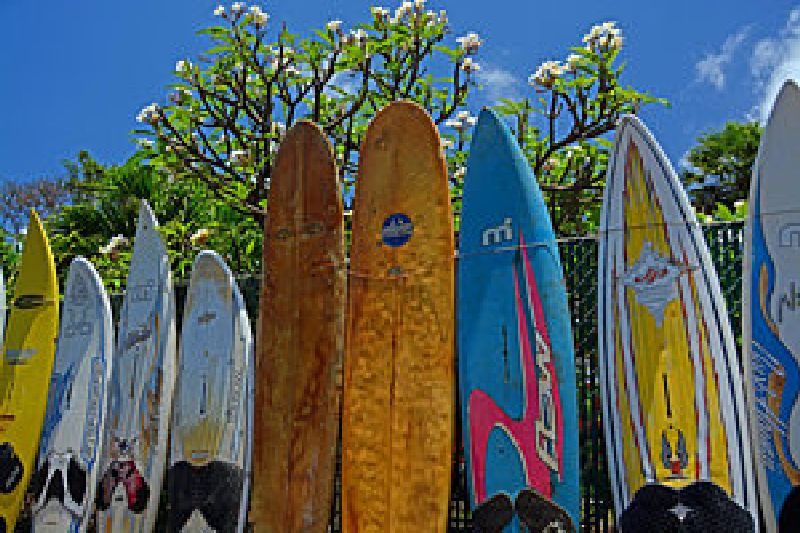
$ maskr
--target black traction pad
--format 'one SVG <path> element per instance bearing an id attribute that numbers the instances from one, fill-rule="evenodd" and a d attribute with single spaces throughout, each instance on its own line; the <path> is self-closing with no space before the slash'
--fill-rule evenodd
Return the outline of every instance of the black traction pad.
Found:
<path id="1" fill-rule="evenodd" d="M 663 532 L 710 533 L 750 533 L 755 531 L 754 521 L 750 513 L 733 501 L 723 489 L 709 481 L 698 481 L 678 490 L 658 484 L 648 484 L 639 489 L 628 508 L 621 514 L 619 526 L 622 533 L 659 533 Z"/>
<path id="2" fill-rule="evenodd" d="M 516 512 L 521 522 L 529 533 L 554 533 L 558 532 L 569 533 L 575 533 L 575 525 L 566 510 L 534 489 L 529 487 L 519 492 L 515 501 Z"/>
<path id="3" fill-rule="evenodd" d="M 9 494 L 15 490 L 23 476 L 24 470 L 23 464 L 11 444 L 6 441 L 0 444 L 0 493 Z"/>
<path id="4" fill-rule="evenodd" d="M 474 509 L 472 513 L 472 521 L 474 533 L 501 533 L 505 527 L 510 523 L 513 518 L 513 504 L 509 495 L 502 493 L 497 493 Z"/>
<path id="5" fill-rule="evenodd" d="M 180 532 L 195 510 L 199 511 L 210 527 L 219 533 L 235 532 L 237 528 L 242 496 L 244 478 L 242 469 L 229 463 L 213 461 L 203 466 L 196 467 L 182 460 L 168 470 L 168 493 L 170 505 L 168 524 L 168 532 Z"/>

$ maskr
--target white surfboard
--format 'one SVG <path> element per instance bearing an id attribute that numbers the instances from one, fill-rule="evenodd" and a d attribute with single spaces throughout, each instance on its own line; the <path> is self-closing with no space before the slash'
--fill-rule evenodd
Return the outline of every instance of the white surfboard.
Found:
<path id="1" fill-rule="evenodd" d="M 173 406 L 170 465 L 169 473 L 170 531 L 194 532 L 203 531 L 244 531 L 247 505 L 248 475 L 251 442 L 252 388 L 251 381 L 253 344 L 249 321 L 242 296 L 229 269 L 219 255 L 211 251 L 202 251 L 194 262 L 184 309 L 178 375 Z"/>
<path id="2" fill-rule="evenodd" d="M 614 150 L 610 159 L 602 214 L 599 250 L 599 368 L 611 484 L 618 516 L 630 503 L 637 490 L 649 482 L 679 488 L 698 480 L 710 480 L 724 489 L 731 498 L 758 519 L 747 412 L 741 371 L 725 304 L 707 246 L 685 192 L 667 158 L 645 126 L 634 116 L 625 116 L 618 125 Z"/>
<path id="3" fill-rule="evenodd" d="M 110 303 L 102 282 L 92 264 L 81 256 L 72 261 L 68 274 L 62 310 L 62 316 L 39 451 L 37 469 L 32 477 L 29 489 L 33 494 L 33 530 L 37 532 L 63 533 L 85 531 L 93 508 L 99 460 L 101 449 L 114 334 Z"/>
<path id="4" fill-rule="evenodd" d="M 756 444 L 756 466 L 763 512 L 769 532 L 794 530 L 800 522 L 800 328 L 797 323 L 800 316 L 800 188 L 800 89 L 794 81 L 787 81 L 778 96 L 764 130 L 751 184 L 748 222 L 746 227 L 743 281 L 743 351 L 748 370 L 754 440 Z"/>
<path id="5" fill-rule="evenodd" d="M 111 381 L 103 458 L 96 502 L 98 531 L 151 532 L 156 519 L 167 455 L 168 431 L 175 374 L 175 304 L 169 262 L 163 241 L 157 230 L 157 222 L 147 202 L 142 200 L 125 295 L 120 315 Z"/>

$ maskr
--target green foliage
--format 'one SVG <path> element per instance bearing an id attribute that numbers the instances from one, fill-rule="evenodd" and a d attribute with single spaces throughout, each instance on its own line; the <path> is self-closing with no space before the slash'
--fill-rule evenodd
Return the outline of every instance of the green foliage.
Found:
<path id="1" fill-rule="evenodd" d="M 698 221 L 702 223 L 742 221 L 748 216 L 748 202 L 745 200 L 738 200 L 734 202 L 733 208 L 729 208 L 726 204 L 721 203 L 717 204 L 711 215 L 698 211 L 697 214 Z"/>
<path id="2" fill-rule="evenodd" d="M 741 123 L 729 120 L 721 130 L 704 134 L 697 139 L 697 144 L 690 149 L 686 158 L 689 168 L 683 171 L 681 177 L 697 210 L 704 213 L 709 213 L 722 210 L 723 205 L 727 211 L 735 210 L 736 201 L 748 199 L 752 171 L 758 151 L 762 127 L 757 121 Z"/>
<path id="3" fill-rule="evenodd" d="M 167 105 L 150 104 L 137 117 L 144 125 L 143 153 L 152 164 L 180 180 L 189 177 L 205 182 L 208 191 L 217 199 L 260 220 L 263 215 L 274 156 L 284 131 L 298 120 L 308 119 L 320 124 L 332 142 L 345 188 L 345 199 L 350 198 L 357 171 L 357 152 L 369 120 L 383 106 L 394 100 L 413 100 L 427 109 L 438 125 L 454 115 L 464 102 L 478 66 L 470 57 L 481 44 L 476 35 L 458 46 L 449 46 L 445 41 L 449 30 L 446 14 L 424 10 L 425 1 L 405 2 L 391 15 L 388 10 L 373 6 L 369 19 L 346 32 L 341 21 L 331 21 L 324 27 L 302 36 L 268 23 L 268 16 L 255 5 L 248 9 L 241 3 L 214 11 L 221 23 L 200 31 L 213 45 L 196 63 L 183 59 L 176 64 L 177 79 Z"/>
<path id="4" fill-rule="evenodd" d="M 536 95 L 518 100 L 502 99 L 496 110 L 512 120 L 512 128 L 539 182 L 549 208 L 557 235 L 580 235 L 597 229 L 610 143 L 604 136 L 615 129 L 617 121 L 623 114 L 637 113 L 642 104 L 666 104 L 665 100 L 656 98 L 620 82 L 625 68 L 617 62 L 623 43 L 621 31 L 611 22 L 595 26 L 583 39 L 585 47 L 575 47 L 565 62 L 547 61 L 528 79 Z"/>
<path id="5" fill-rule="evenodd" d="M 82 151 L 77 166 L 79 177 L 71 186 L 75 200 L 48 220 L 48 228 L 59 274 L 63 278 L 72 259 L 81 254 L 95 264 L 109 291 L 117 292 L 124 288 L 131 256 L 140 199 L 148 200 L 161 225 L 171 262 L 173 274 L 178 281 L 188 279 L 194 257 L 203 248 L 215 250 L 223 256 L 235 272 L 260 272 L 261 229 L 253 219 L 232 208 L 209 193 L 205 182 L 195 179 L 172 180 L 143 162 L 141 154 L 135 155 L 120 166 L 103 166 Z"/>

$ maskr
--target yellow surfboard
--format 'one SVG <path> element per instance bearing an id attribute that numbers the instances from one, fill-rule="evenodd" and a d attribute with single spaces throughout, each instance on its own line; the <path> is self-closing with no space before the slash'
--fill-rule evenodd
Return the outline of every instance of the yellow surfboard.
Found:
<path id="1" fill-rule="evenodd" d="M 58 323 L 58 289 L 54 261 L 45 232 L 37 215 L 32 210 L 9 317 L 0 370 L 0 532 L 13 531 L 19 514 L 37 450 L 46 406 L 48 388 L 53 364 Z"/>
<path id="2" fill-rule="evenodd" d="M 355 197 L 348 301 L 342 430 L 342 532 L 445 532 L 447 525 L 454 419 L 454 241 L 446 169 L 436 129 L 428 114 L 416 104 L 398 101 L 381 110 L 370 124 L 361 149 L 359 179 Z"/>

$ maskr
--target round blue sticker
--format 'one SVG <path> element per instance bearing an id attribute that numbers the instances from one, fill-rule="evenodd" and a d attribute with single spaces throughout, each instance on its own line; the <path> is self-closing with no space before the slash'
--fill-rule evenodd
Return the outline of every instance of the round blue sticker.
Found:
<path id="1" fill-rule="evenodd" d="M 406 214 L 400 213 L 395 213 L 388 216 L 384 221 L 382 227 L 382 240 L 384 244 L 393 247 L 399 247 L 405 245 L 410 239 L 413 233 L 413 224 L 411 220 Z"/>

